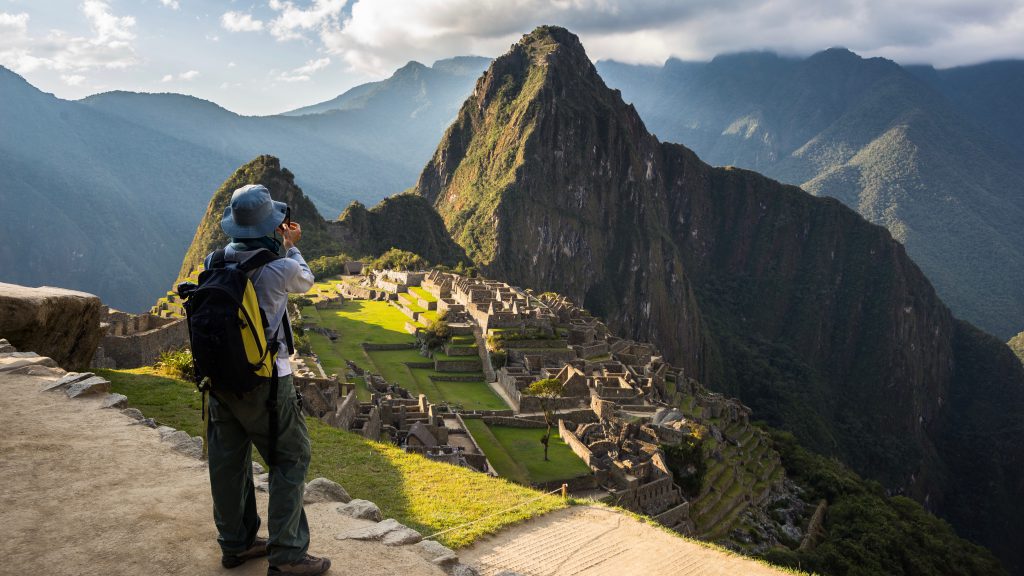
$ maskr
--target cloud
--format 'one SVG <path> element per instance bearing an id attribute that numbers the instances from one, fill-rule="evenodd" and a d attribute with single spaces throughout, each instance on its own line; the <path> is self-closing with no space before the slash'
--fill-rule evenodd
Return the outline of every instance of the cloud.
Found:
<path id="1" fill-rule="evenodd" d="M 178 0 L 160 0 L 161 4 L 166 7 L 168 7 L 174 10 L 178 10 L 180 7 Z"/>
<path id="2" fill-rule="evenodd" d="M 331 62 L 330 58 L 327 57 L 309 61 L 304 65 L 287 72 L 282 73 L 278 76 L 278 80 L 286 82 L 294 82 L 309 81 L 314 73 L 327 67 Z"/>
<path id="3" fill-rule="evenodd" d="M 78 86 L 86 79 L 85 76 L 73 74 L 71 75 L 61 75 L 62 81 L 69 86 Z"/>
<path id="4" fill-rule="evenodd" d="M 271 34 L 280 41 L 290 40 L 304 37 L 302 33 L 311 31 L 320 32 L 338 26 L 341 12 L 348 0 L 314 0 L 313 4 L 307 8 L 297 7 L 292 1 L 270 0 L 268 6 L 280 14 L 272 20 L 269 27 Z"/>
<path id="5" fill-rule="evenodd" d="M 13 14 L 0 12 L 0 28 L 5 34 L 12 33 L 18 33 L 23 34 L 27 32 L 27 27 L 29 19 L 29 14 L 25 13 Z"/>
<path id="6" fill-rule="evenodd" d="M 173 81 L 176 79 L 182 81 L 189 81 L 193 80 L 200 75 L 200 72 L 196 70 L 188 70 L 188 71 L 180 73 L 176 75 L 172 74 L 165 74 L 160 81 L 162 83 L 168 83 Z"/>
<path id="7" fill-rule="evenodd" d="M 72 71 L 84 71 L 99 68 L 125 68 L 136 64 L 133 42 L 136 37 L 134 30 L 136 22 L 132 16 L 118 16 L 113 14 L 108 3 L 101 0 L 85 0 L 79 7 L 91 27 L 92 37 L 74 36 L 58 29 L 50 30 L 44 37 L 33 37 L 28 31 L 29 17 L 27 13 L 12 14 L 0 12 L 0 63 L 8 66 L 21 73 L 30 72 L 37 69 L 49 69 L 63 72 Z"/>
<path id="8" fill-rule="evenodd" d="M 256 20 L 250 14 L 232 11 L 223 14 L 221 18 L 221 23 L 222 27 L 231 32 L 254 32 L 263 30 L 265 24 L 260 20 Z"/>
<path id="9" fill-rule="evenodd" d="M 425 61 L 465 54 L 500 55 L 521 36 L 541 24 L 562 25 L 579 35 L 592 59 L 612 58 L 629 62 L 660 63 L 670 57 L 705 61 L 721 53 L 770 49 L 786 54 L 807 55 L 839 44 L 867 56 L 880 55 L 904 61 L 954 65 L 1002 57 L 1024 57 L 1024 0 L 905 0 L 897 3 L 887 0 L 695 0 L 684 2 L 671 0 L 354 0 L 349 16 L 336 20 L 326 16 L 310 27 L 284 27 L 295 32 L 317 31 L 323 50 L 345 62 L 350 69 L 377 76 L 385 76 L 410 59 Z M 281 11 L 292 3 L 272 0 L 271 7 Z M 318 1 L 308 12 L 327 3 Z"/>

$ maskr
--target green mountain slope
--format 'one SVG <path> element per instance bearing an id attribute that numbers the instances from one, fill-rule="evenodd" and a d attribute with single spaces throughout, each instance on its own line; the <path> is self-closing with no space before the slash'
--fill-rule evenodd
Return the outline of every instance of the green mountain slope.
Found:
<path id="1" fill-rule="evenodd" d="M 1020 478 L 1024 464 L 1024 430 L 977 424 L 974 451 L 968 458 L 956 451 L 957 423 L 995 409 L 1024 414 L 1024 369 L 1008 365 L 984 335 L 955 320 L 916 265 L 884 227 L 872 225 L 834 199 L 818 198 L 746 170 L 711 168 L 684 146 L 662 143 L 648 133 L 636 110 L 604 85 L 576 37 L 562 29 L 544 27 L 534 32 L 493 63 L 461 110 L 420 177 L 416 190 L 433 202 L 453 237 L 487 274 L 512 283 L 565 294 L 602 316 L 613 330 L 638 339 L 657 342 L 667 357 L 712 388 L 740 397 L 774 425 L 793 431 L 803 444 L 839 457 L 864 475 L 911 496 L 953 521 L 958 530 L 992 547 L 1010 567 L 1024 565 L 1015 544 L 1024 533 Z M 987 461 L 995 488 L 981 490 L 969 466 Z M 959 507 L 950 494 L 976 493 L 984 508 Z"/>
<path id="2" fill-rule="evenodd" d="M 863 59 L 846 50 L 832 49 L 798 61 L 767 53 L 721 56 L 708 63 L 667 62 L 664 67 L 637 67 L 611 62 L 598 63 L 599 70 L 612 87 L 621 88 L 625 99 L 634 103 L 650 129 L 665 139 L 684 143 L 712 164 L 750 168 L 813 193 L 838 198 L 872 222 L 885 226 L 908 250 L 952 309 L 959 315 L 1004 338 L 1014 333 L 1024 313 L 1024 240 L 1018 232 L 1024 219 L 1024 198 L 1020 195 L 1024 173 L 1020 150 L 1008 142 L 1022 125 L 1017 101 L 1024 83 L 1016 66 L 996 62 L 986 68 L 934 72 L 933 82 L 921 81 L 922 73 L 880 58 Z"/>
<path id="3" fill-rule="evenodd" d="M 199 267 L 210 252 L 225 245 L 229 240 L 220 228 L 220 222 L 234 190 L 248 184 L 261 184 L 267 187 L 274 199 L 290 205 L 292 219 L 302 225 L 303 234 L 299 247 L 306 260 L 344 253 L 356 258 L 373 258 L 393 247 L 417 253 L 433 263 L 453 265 L 460 261 L 469 261 L 462 250 L 450 240 L 442 222 L 425 199 L 409 194 L 400 194 L 386 199 L 370 210 L 355 202 L 336 221 L 326 221 L 311 201 L 296 184 L 294 174 L 281 166 L 280 159 L 264 154 L 238 168 L 213 195 L 181 263 L 178 280 L 186 278 Z"/>
<path id="4" fill-rule="evenodd" d="M 938 70 L 930 66 L 914 66 L 908 68 L 943 94 L 955 107 L 957 111 L 1009 144 L 1017 146 L 1017 154 L 1024 153 L 1024 110 L 1019 104 L 1024 94 L 1024 60 L 1006 60 Z"/>

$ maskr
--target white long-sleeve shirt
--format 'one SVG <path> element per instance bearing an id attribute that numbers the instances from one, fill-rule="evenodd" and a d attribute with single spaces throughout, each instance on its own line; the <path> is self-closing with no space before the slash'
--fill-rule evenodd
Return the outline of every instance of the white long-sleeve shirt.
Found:
<path id="1" fill-rule="evenodd" d="M 315 277 L 296 246 L 288 249 L 285 257 L 272 261 L 259 269 L 251 276 L 260 307 L 268 321 L 266 336 L 269 345 L 280 328 L 287 310 L 287 297 L 289 293 L 305 293 L 311 289 L 315 281 Z M 276 361 L 279 376 L 285 376 L 292 373 L 288 360 L 288 352 L 286 336 L 282 331 L 278 338 L 279 349 Z M 230 245 L 225 249 L 225 259 L 230 262 L 242 260 L 245 253 L 236 252 Z M 204 265 L 209 266 L 211 257 L 208 256 Z M 240 259 L 236 254 L 244 254 Z"/>

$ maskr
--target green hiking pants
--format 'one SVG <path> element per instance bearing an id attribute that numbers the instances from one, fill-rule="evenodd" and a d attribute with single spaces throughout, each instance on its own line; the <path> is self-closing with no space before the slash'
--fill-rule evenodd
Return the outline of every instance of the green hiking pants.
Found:
<path id="1" fill-rule="evenodd" d="M 240 397 L 227 393 L 217 398 L 210 396 L 210 416 L 208 428 L 208 449 L 209 469 L 214 508 L 214 518 L 219 534 L 218 540 L 224 554 L 238 554 L 248 549 L 254 541 L 261 522 L 257 512 L 252 467 L 252 448 L 254 444 L 266 461 L 269 447 L 269 421 L 267 405 L 270 387 L 267 383 Z M 269 473 L 269 560 L 272 565 L 293 563 L 305 556 L 309 543 L 309 530 L 303 507 L 304 482 L 310 458 L 310 440 L 290 376 L 280 377 L 277 397 L 278 435 L 273 463 Z"/>

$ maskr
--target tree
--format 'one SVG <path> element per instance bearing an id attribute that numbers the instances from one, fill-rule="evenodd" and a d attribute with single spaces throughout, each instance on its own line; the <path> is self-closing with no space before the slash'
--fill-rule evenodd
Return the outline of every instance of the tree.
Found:
<path id="1" fill-rule="evenodd" d="M 564 384 L 556 378 L 547 378 L 535 382 L 529 385 L 524 391 L 526 395 L 539 397 L 547 428 L 545 433 L 540 440 L 544 447 L 544 461 L 549 461 L 548 452 L 554 417 L 554 400 L 562 396 L 564 389 Z"/>

